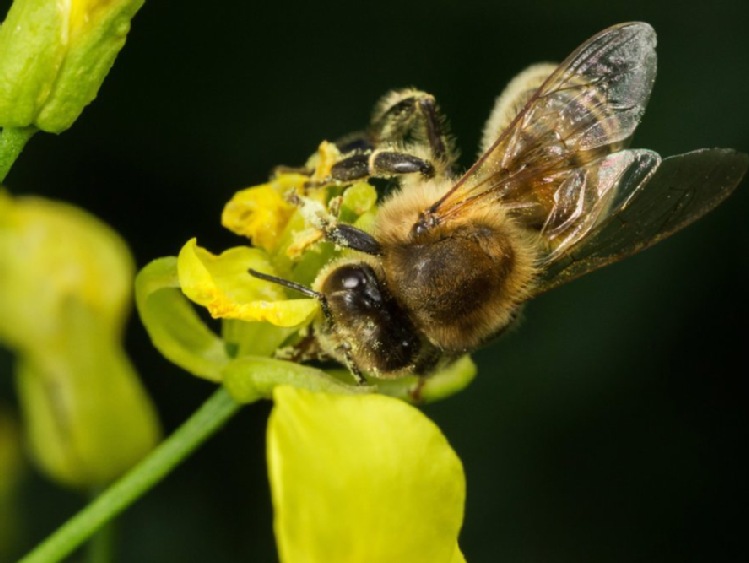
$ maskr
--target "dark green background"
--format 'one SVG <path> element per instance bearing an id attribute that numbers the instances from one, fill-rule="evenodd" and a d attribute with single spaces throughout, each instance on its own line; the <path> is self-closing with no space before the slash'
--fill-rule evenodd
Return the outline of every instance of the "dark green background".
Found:
<path id="1" fill-rule="evenodd" d="M 13 193 L 38 193 L 78 204 L 108 221 L 130 242 L 140 267 L 155 257 L 175 254 L 192 235 L 216 252 L 240 241 L 219 227 L 220 208 L 236 189 L 263 181 L 274 164 L 300 164 L 319 142 L 365 125 L 374 100 L 392 87 L 415 86 L 434 93 L 451 121 L 468 166 L 494 98 L 515 72 L 538 60 L 560 60 L 587 37 L 616 22 L 648 20 L 659 33 L 659 74 L 649 108 L 633 144 L 671 154 L 714 145 L 749 150 L 749 3 L 632 1 L 625 4 L 605 2 L 382 2 L 371 4 L 335 1 L 305 4 L 151 0 L 137 17 L 127 45 L 96 101 L 68 133 L 35 137 L 6 181 Z M 463 460 L 468 480 L 468 497 L 461 545 L 470 562 L 747 561 L 749 552 L 745 535 L 747 414 L 746 309 L 749 186 L 743 185 L 725 205 L 696 225 L 646 253 L 572 283 L 529 304 L 521 329 L 477 355 L 480 376 L 463 394 L 424 409 L 440 425 Z M 275 553 L 264 459 L 265 422 L 269 405 L 248 407 L 225 430 L 122 516 L 120 532 L 121 561 L 273 561 Z M 185 419 L 213 389 L 170 366 L 151 348 L 137 319 L 132 319 L 127 343 L 169 430 Z M 23 550 L 36 543 L 84 503 L 33 475 L 25 484 Z M 9 377 L 0 377 L 2 397 L 13 395 Z M 5 355 L 0 370 L 9 371 L 10 359 Z"/>

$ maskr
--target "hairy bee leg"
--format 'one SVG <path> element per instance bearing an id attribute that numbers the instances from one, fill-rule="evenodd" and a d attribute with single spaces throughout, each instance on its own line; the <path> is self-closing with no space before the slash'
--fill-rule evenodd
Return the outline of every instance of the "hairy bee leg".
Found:
<path id="1" fill-rule="evenodd" d="M 427 381 L 428 375 L 418 375 L 416 385 L 408 391 L 409 396 L 414 403 L 420 403 L 422 400 L 422 393 L 425 385 Z"/>
<path id="2" fill-rule="evenodd" d="M 338 145 L 344 153 L 348 150 L 354 151 L 331 167 L 331 176 L 334 181 L 345 182 L 371 177 L 385 177 L 419 173 L 426 177 L 434 177 L 436 168 L 431 159 L 449 165 L 454 159 L 444 125 L 444 120 L 432 95 L 416 90 L 394 91 L 379 102 L 368 136 L 360 133 L 355 138 L 359 144 L 352 144 L 342 141 Z M 428 153 L 429 159 L 410 153 L 412 148 L 418 154 Z M 389 147 L 403 146 L 405 150 L 393 150 Z M 376 150 L 376 146 L 385 147 Z"/>
<path id="3" fill-rule="evenodd" d="M 367 384 L 367 383 L 361 372 L 358 367 L 354 361 L 351 351 L 351 347 L 349 343 L 345 343 L 339 347 L 343 354 L 346 366 L 349 370 L 356 381 L 357 385 L 362 386 Z"/>
<path id="4" fill-rule="evenodd" d="M 380 101 L 373 120 L 372 133 L 379 142 L 394 143 L 400 143 L 415 132 L 428 143 L 431 155 L 434 159 L 443 160 L 452 156 L 448 154 L 450 147 L 445 126 L 445 120 L 439 111 L 434 96 L 418 90 L 408 89 L 392 92 Z"/>
<path id="5" fill-rule="evenodd" d="M 332 225 L 324 226 L 323 231 L 326 239 L 335 244 L 375 256 L 382 254 L 382 248 L 380 244 L 372 235 L 349 224 L 343 223 Z"/>
<path id="6" fill-rule="evenodd" d="M 332 166 L 331 171 L 332 179 L 339 182 L 347 182 L 370 177 L 385 177 L 416 173 L 420 173 L 427 178 L 435 175 L 435 168 L 432 163 L 424 159 L 405 152 L 399 152 L 383 150 L 376 150 L 369 153 L 360 153 L 344 158 Z"/>
<path id="7" fill-rule="evenodd" d="M 305 215 L 305 219 L 312 225 L 321 232 L 325 239 L 337 245 L 373 255 L 379 255 L 383 253 L 380 243 L 370 234 L 347 223 L 339 223 L 333 213 L 317 211 L 313 214 Z M 289 202 L 300 207 L 304 213 L 308 201 L 292 193 L 288 198 Z"/>
<path id="8" fill-rule="evenodd" d="M 296 167 L 284 165 L 278 165 L 272 169 L 270 176 L 273 177 L 281 175 L 292 174 L 296 174 L 306 176 L 311 176 L 314 172 L 314 170 L 304 167 Z"/>
<path id="9" fill-rule="evenodd" d="M 442 125 L 443 120 L 438 114 L 436 104 L 433 98 L 419 99 L 419 105 L 425 117 L 429 143 L 433 154 L 434 158 L 442 160 L 446 157 L 447 147 L 444 129 Z"/>

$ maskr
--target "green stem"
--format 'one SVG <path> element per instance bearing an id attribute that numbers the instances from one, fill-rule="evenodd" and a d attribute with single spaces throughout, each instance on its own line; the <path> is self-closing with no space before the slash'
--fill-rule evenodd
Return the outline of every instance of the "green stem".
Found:
<path id="1" fill-rule="evenodd" d="M 87 563 L 111 563 L 114 559 L 115 531 L 115 520 L 112 519 L 101 526 L 92 536 L 87 546 Z"/>
<path id="2" fill-rule="evenodd" d="M 199 445 L 216 431 L 234 414 L 239 410 L 240 406 L 222 386 L 178 429 L 139 464 L 62 526 L 24 558 L 19 563 L 47 563 L 59 561 L 74 550 L 100 527 L 132 503 L 161 479 Z"/>
<path id="3" fill-rule="evenodd" d="M 33 127 L 27 127 L 21 128 L 7 127 L 0 130 L 0 183 L 4 181 L 13 164 L 22 151 L 28 141 L 37 130 Z"/>

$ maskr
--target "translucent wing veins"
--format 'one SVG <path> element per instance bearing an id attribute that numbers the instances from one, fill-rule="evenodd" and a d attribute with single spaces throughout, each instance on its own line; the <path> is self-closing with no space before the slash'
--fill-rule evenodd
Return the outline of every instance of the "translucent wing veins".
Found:
<path id="1" fill-rule="evenodd" d="M 652 175 L 645 182 L 632 182 L 617 193 L 607 216 L 590 232 L 544 268 L 539 281 L 538 294 L 572 280 L 584 274 L 650 247 L 706 214 L 728 197 L 739 183 L 749 167 L 749 156 L 730 149 L 700 149 L 695 151 L 666 158 Z"/>

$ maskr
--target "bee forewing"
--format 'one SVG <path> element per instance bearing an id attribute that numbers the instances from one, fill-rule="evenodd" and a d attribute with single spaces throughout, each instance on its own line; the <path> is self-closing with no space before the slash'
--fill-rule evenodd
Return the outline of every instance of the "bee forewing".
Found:
<path id="1" fill-rule="evenodd" d="M 574 132 L 570 136 L 578 150 L 589 150 L 627 140 L 632 135 L 645 110 L 656 74 L 656 35 L 652 27 L 645 23 L 627 23 L 605 30 L 577 49 L 542 88 L 544 98 L 549 95 L 545 92 L 560 93 L 570 86 L 576 93 L 573 98 L 574 103 L 566 105 L 562 117 L 563 127 Z M 579 122 L 585 122 L 587 117 L 590 121 L 587 127 L 580 127 Z M 575 112 L 579 103 L 582 108 L 582 112 Z"/>
<path id="2" fill-rule="evenodd" d="M 480 149 L 479 157 L 489 150 L 498 139 L 500 135 L 523 109 L 537 90 L 559 66 L 557 63 L 540 63 L 529 66 L 511 80 L 497 99 L 484 127 Z"/>
<path id="3" fill-rule="evenodd" d="M 527 228 L 541 228 L 559 196 L 556 191 L 564 184 L 568 174 L 573 174 L 579 169 L 595 165 L 609 153 L 620 150 L 632 134 L 645 109 L 656 73 L 655 31 L 646 23 L 631 23 L 615 26 L 603 31 L 575 50 L 543 83 L 530 98 L 525 106 L 501 133 L 496 141 L 478 161 L 429 211 L 438 219 L 445 219 L 466 206 L 466 202 L 494 196 L 508 206 L 533 204 L 537 206 L 536 213 L 528 216 Z"/>

